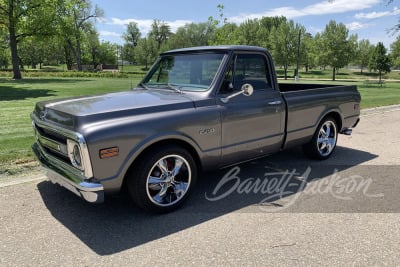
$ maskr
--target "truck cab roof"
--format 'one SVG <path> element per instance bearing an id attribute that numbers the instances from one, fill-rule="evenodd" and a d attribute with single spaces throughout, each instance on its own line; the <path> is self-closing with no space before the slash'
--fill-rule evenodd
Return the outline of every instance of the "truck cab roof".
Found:
<path id="1" fill-rule="evenodd" d="M 220 45 L 216 46 L 202 46 L 186 48 L 178 49 L 167 51 L 161 54 L 162 55 L 174 53 L 190 53 L 196 52 L 217 51 L 248 51 L 257 52 L 268 53 L 268 50 L 264 48 L 255 46 L 241 45 Z"/>

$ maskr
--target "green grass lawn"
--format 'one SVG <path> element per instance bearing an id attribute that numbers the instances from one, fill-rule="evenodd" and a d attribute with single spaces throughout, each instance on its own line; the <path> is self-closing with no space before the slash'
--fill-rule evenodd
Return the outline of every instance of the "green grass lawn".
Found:
<path id="1" fill-rule="evenodd" d="M 131 84 L 136 85 L 139 80 L 123 79 L 101 78 L 39 78 L 37 79 L 25 79 L 20 81 L 16 81 L 7 79 L 0 79 L 0 176 L 3 174 L 12 174 L 22 170 L 17 165 L 23 165 L 32 161 L 33 157 L 30 147 L 34 140 L 33 133 L 31 125 L 30 114 L 33 109 L 36 102 L 44 100 L 67 97 L 89 95 L 128 90 L 131 88 Z"/>
<path id="2" fill-rule="evenodd" d="M 19 81 L 9 80 L 11 79 L 0 78 L 0 177 L 5 175 L 16 174 L 30 168 L 30 164 L 34 163 L 31 149 L 31 145 L 34 141 L 31 125 L 30 114 L 33 109 L 36 102 L 44 100 L 67 97 L 89 95 L 128 90 L 139 82 L 138 78 L 95 78 L 90 77 L 86 78 L 29 78 Z M 388 82 L 382 87 L 376 86 L 364 87 L 362 81 L 339 81 L 335 82 L 329 81 L 308 81 L 302 78 L 301 83 L 323 83 L 346 84 L 357 84 L 362 97 L 362 108 L 372 107 L 396 104 L 400 104 L 400 83 L 392 82 Z M 294 82 L 293 79 L 286 81 L 280 80 L 280 82 Z"/>

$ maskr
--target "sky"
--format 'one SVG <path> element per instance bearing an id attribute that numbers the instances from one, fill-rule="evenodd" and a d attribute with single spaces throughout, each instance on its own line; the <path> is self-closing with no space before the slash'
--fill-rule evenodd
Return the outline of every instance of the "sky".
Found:
<path id="1" fill-rule="evenodd" d="M 346 25 L 350 34 L 357 34 L 359 39 L 369 39 L 371 43 L 383 42 L 388 49 L 400 33 L 393 33 L 392 28 L 400 21 L 400 9 L 396 6 L 400 1 L 395 0 L 389 5 L 386 0 L 309 0 L 295 1 L 281 0 L 277 1 L 269 0 L 228 0 L 140 0 L 92 0 L 92 5 L 97 5 L 104 10 L 104 18 L 96 21 L 96 27 L 100 34 L 100 40 L 120 44 L 124 43 L 122 35 L 126 30 L 126 25 L 130 22 L 137 22 L 143 36 L 146 36 L 154 19 L 166 22 L 171 26 L 172 31 L 176 31 L 177 28 L 191 22 L 197 23 L 206 22 L 209 17 L 219 18 L 218 4 L 224 5 L 223 14 L 229 22 L 240 23 L 248 19 L 260 18 L 264 16 L 285 16 L 306 27 L 307 31 L 313 35 L 324 30 L 325 26 L 332 20 Z"/>

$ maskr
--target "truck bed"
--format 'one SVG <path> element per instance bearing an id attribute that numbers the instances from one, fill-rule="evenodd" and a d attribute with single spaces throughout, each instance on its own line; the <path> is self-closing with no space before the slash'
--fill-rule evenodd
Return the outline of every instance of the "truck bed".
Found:
<path id="1" fill-rule="evenodd" d="M 312 89 L 318 89 L 334 87 L 340 87 L 343 85 L 339 85 L 313 84 L 300 84 L 302 83 L 296 84 L 284 83 L 280 83 L 279 86 L 279 90 L 282 92 L 287 92 L 300 91 Z"/>
<path id="2" fill-rule="evenodd" d="M 319 122 L 322 118 L 322 114 L 326 114 L 328 110 L 336 111 L 332 116 L 341 116 L 346 113 L 346 117 L 338 118 L 343 122 L 339 127 L 339 132 L 346 128 L 351 128 L 357 121 L 359 114 L 359 109 L 354 108 L 360 101 L 358 92 L 356 86 L 338 85 L 310 84 L 278 84 L 283 98 L 286 103 L 286 142 L 285 147 L 291 147 L 303 143 L 312 137 L 315 130 Z"/>

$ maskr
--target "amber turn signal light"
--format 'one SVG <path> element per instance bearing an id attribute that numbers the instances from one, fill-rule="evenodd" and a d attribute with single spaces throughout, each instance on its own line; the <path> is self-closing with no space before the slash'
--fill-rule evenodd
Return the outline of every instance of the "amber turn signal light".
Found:
<path id="1" fill-rule="evenodd" d="M 119 148 L 117 147 L 111 147 L 113 148 L 108 148 L 102 149 L 99 151 L 99 155 L 101 159 L 102 159 L 118 156 L 119 152 Z"/>

